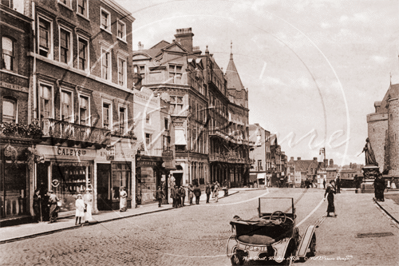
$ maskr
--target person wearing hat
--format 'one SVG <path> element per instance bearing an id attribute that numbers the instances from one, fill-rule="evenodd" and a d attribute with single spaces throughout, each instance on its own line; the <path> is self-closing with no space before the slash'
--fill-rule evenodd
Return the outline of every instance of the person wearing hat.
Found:
<path id="1" fill-rule="evenodd" d="M 127 209 L 127 192 L 126 192 L 124 187 L 121 187 L 120 190 L 120 212 L 125 212 Z"/>
<path id="2" fill-rule="evenodd" d="M 336 217 L 334 202 L 334 194 L 336 194 L 335 181 L 331 179 L 330 183 L 327 188 L 324 195 L 324 199 L 325 201 L 327 195 L 328 206 L 327 209 L 327 217 L 331 217 L 330 216 L 331 211 L 334 215 L 333 217 Z"/>
<path id="3" fill-rule="evenodd" d="M 84 225 L 81 222 L 82 217 L 84 217 L 85 204 L 82 198 L 82 195 L 80 194 L 78 194 L 75 203 L 76 210 L 75 215 L 76 219 L 75 220 L 75 225 L 78 225 L 78 221 L 79 221 L 79 225 Z"/>
<path id="4" fill-rule="evenodd" d="M 85 206 L 85 213 L 84 218 L 86 224 L 92 220 L 92 212 L 93 200 L 92 189 L 90 188 L 89 187 L 86 191 L 86 192 L 83 197 L 83 199 Z"/>
<path id="5" fill-rule="evenodd" d="M 56 222 L 58 214 L 57 215 L 58 209 L 57 202 L 59 201 L 58 197 L 55 194 L 53 190 L 50 190 L 48 191 L 49 195 L 48 203 L 50 215 L 49 213 L 50 219 L 49 223 Z"/>

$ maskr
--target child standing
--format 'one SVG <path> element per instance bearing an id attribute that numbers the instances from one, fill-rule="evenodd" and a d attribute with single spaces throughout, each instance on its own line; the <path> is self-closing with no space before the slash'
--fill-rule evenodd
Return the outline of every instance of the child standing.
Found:
<path id="1" fill-rule="evenodd" d="M 77 225 L 79 219 L 79 225 L 84 225 L 81 222 L 82 217 L 84 217 L 84 215 L 85 205 L 81 194 L 78 194 L 75 203 L 76 211 L 75 218 L 76 216 L 75 225 Z"/>

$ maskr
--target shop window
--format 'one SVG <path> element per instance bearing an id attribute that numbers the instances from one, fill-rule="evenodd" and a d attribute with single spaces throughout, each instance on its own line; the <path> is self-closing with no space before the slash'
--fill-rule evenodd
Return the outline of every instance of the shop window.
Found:
<path id="1" fill-rule="evenodd" d="M 41 84 L 40 87 L 40 95 L 39 93 L 40 101 L 40 115 L 41 119 L 46 118 L 53 118 L 53 104 L 52 87 L 45 85 Z"/>
<path id="2" fill-rule="evenodd" d="M 78 65 L 78 69 L 83 70 L 87 70 L 88 68 L 88 43 L 86 40 L 79 37 L 78 36 L 79 48 L 79 56 Z"/>
<path id="3" fill-rule="evenodd" d="M 72 92 L 71 92 L 63 90 L 61 92 L 61 119 L 62 121 L 66 121 L 73 122 L 73 96 Z"/>
<path id="4" fill-rule="evenodd" d="M 111 129 L 111 104 L 107 103 L 103 103 L 103 127 L 107 129 Z"/>
<path id="5" fill-rule="evenodd" d="M 3 65 L 2 67 L 8 70 L 13 71 L 14 69 L 14 41 L 7 37 L 2 37 L 2 53 Z"/>
<path id="6" fill-rule="evenodd" d="M 123 187 L 127 193 L 128 197 L 132 196 L 131 195 L 130 188 L 131 184 L 131 168 L 129 164 L 123 163 L 115 163 L 113 164 L 112 165 L 112 199 L 114 200 L 119 199 L 120 191 L 121 187 Z"/>
<path id="7" fill-rule="evenodd" d="M 88 6 L 87 8 L 88 1 L 86 0 L 78 0 L 77 3 L 77 13 L 85 17 L 88 17 Z"/>
<path id="8" fill-rule="evenodd" d="M 79 99 L 80 120 L 80 124 L 83 125 L 90 125 L 90 111 L 89 102 L 89 98 L 85 96 L 80 96 Z"/>
<path id="9" fill-rule="evenodd" d="M 125 23 L 119 20 L 117 24 L 117 38 L 122 40 L 125 41 L 126 41 L 126 27 Z"/>
<path id="10" fill-rule="evenodd" d="M 6 98 L 3 98 L 2 109 L 2 122 L 13 123 L 17 123 L 17 103 L 15 100 Z"/>

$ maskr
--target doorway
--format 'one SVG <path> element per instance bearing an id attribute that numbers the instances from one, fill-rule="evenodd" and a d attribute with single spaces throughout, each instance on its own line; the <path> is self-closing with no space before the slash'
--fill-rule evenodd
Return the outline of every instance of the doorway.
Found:
<path id="1" fill-rule="evenodd" d="M 109 186 L 111 169 L 111 165 L 109 164 L 97 164 L 97 204 L 98 210 L 111 210 L 112 208 L 110 199 L 109 194 Z"/>

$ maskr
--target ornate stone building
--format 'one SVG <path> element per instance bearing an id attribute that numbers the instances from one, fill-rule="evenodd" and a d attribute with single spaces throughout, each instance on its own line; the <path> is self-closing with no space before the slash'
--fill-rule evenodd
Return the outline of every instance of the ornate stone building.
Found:
<path id="1" fill-rule="evenodd" d="M 374 104 L 375 112 L 367 115 L 368 131 L 368 136 L 381 172 L 390 176 L 395 177 L 399 177 L 399 99 L 398 101 L 399 93 L 399 84 L 390 84 L 390 85 L 382 101 L 376 101 Z"/>

